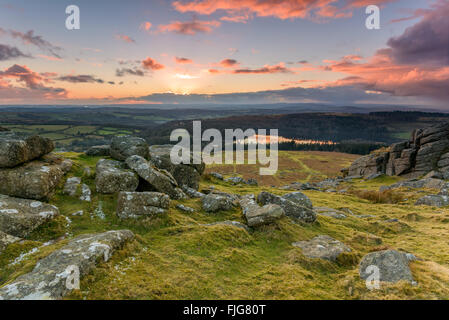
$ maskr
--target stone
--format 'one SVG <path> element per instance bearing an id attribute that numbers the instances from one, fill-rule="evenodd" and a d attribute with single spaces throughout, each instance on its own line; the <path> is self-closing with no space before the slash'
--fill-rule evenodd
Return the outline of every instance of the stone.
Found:
<path id="1" fill-rule="evenodd" d="M 0 288 L 0 300 L 54 300 L 61 299 L 67 295 L 72 291 L 73 277 L 79 275 L 80 279 L 90 273 L 100 261 L 108 262 L 114 251 L 120 249 L 125 243 L 130 241 L 134 238 L 134 234 L 128 230 L 119 230 L 117 231 L 110 231 L 98 234 L 89 234 L 80 236 L 73 239 L 66 245 L 50 254 L 39 261 L 31 272 L 20 276 L 11 283 Z"/>
<path id="2" fill-rule="evenodd" d="M 125 136 L 117 136 L 112 139 L 110 149 L 110 156 L 114 159 L 121 161 L 124 161 L 131 156 L 137 155 L 146 159 L 149 157 L 149 147 L 146 141 L 142 138 L 127 135 Z"/>
<path id="3" fill-rule="evenodd" d="M 61 163 L 49 158 L 43 158 L 38 161 L 34 161 L 12 168 L 6 168 L 0 169 L 0 194 L 8 195 L 14 197 L 39 200 L 49 200 L 54 193 L 55 189 L 63 177 L 64 173 Z"/>
<path id="4" fill-rule="evenodd" d="M 280 206 L 276 204 L 268 204 L 261 207 L 256 203 L 254 195 L 246 195 L 239 200 L 239 203 L 243 211 L 243 215 L 244 215 L 247 221 L 248 226 L 253 227 L 259 227 L 259 226 L 271 224 L 285 216 L 284 210 Z"/>
<path id="5" fill-rule="evenodd" d="M 122 191 L 135 191 L 139 184 L 139 179 L 137 175 L 133 172 L 129 170 L 125 169 L 125 165 L 118 161 L 104 159 L 100 159 L 97 163 L 96 168 L 96 177 L 95 179 L 96 189 L 98 193 L 106 194 L 110 194 Z"/>
<path id="6" fill-rule="evenodd" d="M 73 216 L 83 216 L 84 215 L 84 211 L 82 210 L 78 210 L 80 211 L 77 211 L 71 214 Z"/>
<path id="7" fill-rule="evenodd" d="M 353 162 L 349 168 L 348 176 L 361 176 L 366 177 L 378 173 L 385 173 L 387 164 L 389 157 L 389 152 L 378 152 L 361 157 L 357 159 Z"/>
<path id="8" fill-rule="evenodd" d="M 6 249 L 8 245 L 16 242 L 21 241 L 21 238 L 13 236 L 10 235 L 2 231 L 0 231 L 0 253 L 1 255 L 2 251 Z"/>
<path id="9" fill-rule="evenodd" d="M 252 178 L 248 179 L 245 183 L 248 185 L 254 186 L 258 186 L 258 181 L 255 179 Z"/>
<path id="10" fill-rule="evenodd" d="M 219 180 L 223 180 L 224 178 L 222 177 L 224 176 L 219 173 L 215 172 L 211 172 L 210 175 L 215 178 Z"/>
<path id="11" fill-rule="evenodd" d="M 426 195 L 426 196 L 419 198 L 415 203 L 415 205 L 423 205 L 439 207 L 444 207 L 449 205 L 449 196 L 445 195 Z"/>
<path id="12" fill-rule="evenodd" d="M 170 199 L 168 195 L 162 193 L 156 192 L 120 192 L 118 196 L 117 207 L 117 216 L 123 219 L 144 217 L 145 216 L 150 216 L 165 214 L 170 204 Z"/>
<path id="13" fill-rule="evenodd" d="M 374 272 L 367 267 L 374 266 L 379 269 L 379 281 L 384 282 L 389 282 L 394 283 L 403 280 L 413 282 L 413 277 L 409 266 L 409 262 L 416 259 L 413 255 L 409 255 L 405 253 L 394 250 L 385 250 L 381 251 L 373 252 L 364 256 L 361 261 L 359 267 L 359 274 L 362 279 L 365 280 Z"/>
<path id="14" fill-rule="evenodd" d="M 443 179 L 443 174 L 437 171 L 433 170 L 431 171 L 424 176 L 423 179 L 441 179 L 439 180 Z"/>
<path id="15" fill-rule="evenodd" d="M 315 207 L 314 210 L 317 215 L 325 216 L 334 218 L 339 219 L 345 219 L 346 217 L 346 215 L 342 212 L 335 209 L 324 207 Z"/>
<path id="16" fill-rule="evenodd" d="M 167 170 L 159 169 L 151 165 L 151 163 L 146 160 L 142 157 L 137 155 L 135 155 L 126 159 L 126 163 L 128 167 L 135 171 L 141 179 L 142 178 L 146 183 L 143 185 L 144 191 L 156 191 L 168 194 L 172 199 L 182 199 L 187 197 L 182 190 L 178 188 L 178 184 L 171 174 Z"/>
<path id="17" fill-rule="evenodd" d="M 68 178 L 65 184 L 63 191 L 64 194 L 68 195 L 73 197 L 77 195 L 79 188 L 81 184 L 81 178 L 77 177 L 70 177 L 72 178 Z"/>
<path id="18" fill-rule="evenodd" d="M 34 230 L 44 223 L 59 215 L 59 211 L 57 207 L 38 201 L 16 198 L 3 195 L 0 195 L 0 230 L 8 234 L 16 237 L 25 238 Z"/>
<path id="19" fill-rule="evenodd" d="M 417 180 L 415 179 L 403 181 L 393 184 L 389 186 L 381 186 L 378 191 L 382 191 L 389 190 L 405 187 L 406 188 L 420 189 L 424 188 L 429 189 L 441 189 L 444 185 L 445 187 L 445 183 L 443 180 L 431 178 L 425 178 L 427 179 L 423 179 Z"/>
<path id="20" fill-rule="evenodd" d="M 302 241 L 296 242 L 291 245 L 301 248 L 304 255 L 309 258 L 317 258 L 335 262 L 340 254 L 347 252 L 351 252 L 351 249 L 341 242 L 329 236 L 325 235 L 319 235 L 308 241 Z"/>
<path id="21" fill-rule="evenodd" d="M 100 145 L 96 146 L 93 146 L 88 149 L 85 153 L 89 156 L 101 156 L 105 157 L 110 156 L 110 146 L 108 145 Z"/>
<path id="22" fill-rule="evenodd" d="M 53 142 L 49 139 L 37 135 L 29 136 L 21 135 L 8 131 L 0 133 L 0 168 L 11 168 L 24 163 L 38 158 L 51 152 L 54 148 Z"/>
<path id="23" fill-rule="evenodd" d="M 236 176 L 232 177 L 230 177 L 223 180 L 226 182 L 228 182 L 234 185 L 241 184 L 245 183 L 245 180 L 243 178 Z"/>
<path id="24" fill-rule="evenodd" d="M 91 202 L 91 191 L 88 185 L 84 184 L 82 184 L 81 187 L 81 194 L 79 198 L 82 201 Z"/>
<path id="25" fill-rule="evenodd" d="M 205 196 L 205 194 L 187 186 L 182 186 L 182 190 L 190 197 L 193 198 L 201 198 Z"/>
<path id="26" fill-rule="evenodd" d="M 198 165 L 193 163 L 193 155 L 194 154 L 190 153 L 189 162 L 188 164 L 174 164 L 171 160 L 170 155 L 173 145 L 154 145 L 149 148 L 151 161 L 156 168 L 167 170 L 174 178 L 181 187 L 185 185 L 196 190 L 199 188 L 199 183 L 201 176 L 204 172 L 205 168 L 205 163 L 201 161 Z"/>
<path id="27" fill-rule="evenodd" d="M 303 222 L 310 223 L 314 222 L 316 219 L 316 214 L 314 211 L 307 207 L 302 206 L 294 202 L 282 197 L 266 192 L 261 192 L 258 196 L 257 200 L 260 204 L 265 205 L 270 203 L 280 205 L 283 210 L 287 216 L 298 220 Z"/>
<path id="28" fill-rule="evenodd" d="M 207 212 L 227 211 L 232 209 L 233 207 L 232 201 L 227 197 L 226 196 L 210 193 L 202 198 L 202 208 Z"/>
<path id="29" fill-rule="evenodd" d="M 313 209 L 313 205 L 310 199 L 304 194 L 300 192 L 291 192 L 293 193 L 289 193 L 282 196 L 283 198 L 291 201 L 301 206 L 311 209 Z"/>
<path id="30" fill-rule="evenodd" d="M 194 213 L 195 211 L 196 210 L 192 208 L 184 205 L 183 204 L 179 204 L 175 206 L 177 207 L 176 208 L 184 212 L 189 213 Z"/>

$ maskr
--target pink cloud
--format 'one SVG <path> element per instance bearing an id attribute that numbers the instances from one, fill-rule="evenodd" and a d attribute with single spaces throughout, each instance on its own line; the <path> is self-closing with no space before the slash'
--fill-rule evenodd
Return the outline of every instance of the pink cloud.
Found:
<path id="1" fill-rule="evenodd" d="M 174 59 L 176 63 L 181 64 L 192 64 L 193 62 L 193 60 L 187 58 L 179 57 L 175 57 Z"/>
<path id="2" fill-rule="evenodd" d="M 122 35 L 118 34 L 114 36 L 116 37 L 115 38 L 119 40 L 121 40 L 128 43 L 135 43 L 136 41 L 130 37 L 126 35 Z"/>
<path id="3" fill-rule="evenodd" d="M 165 25 L 159 25 L 158 28 L 159 32 L 172 32 L 185 35 L 194 35 L 197 33 L 209 33 L 215 28 L 220 26 L 222 24 L 218 21 L 202 21 L 194 19 L 191 21 L 184 22 L 178 21 L 174 21 L 169 24 Z"/>
<path id="4" fill-rule="evenodd" d="M 165 68 L 165 66 L 159 63 L 155 60 L 149 57 L 146 58 L 146 59 L 142 61 L 142 67 L 148 70 L 152 70 L 155 71 L 160 70 Z"/>

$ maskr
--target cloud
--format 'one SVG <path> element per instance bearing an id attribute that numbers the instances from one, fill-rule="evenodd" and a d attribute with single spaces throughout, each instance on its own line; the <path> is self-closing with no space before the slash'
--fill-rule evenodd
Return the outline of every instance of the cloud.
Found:
<path id="1" fill-rule="evenodd" d="M 149 31 L 151 29 L 152 25 L 152 23 L 148 21 L 143 22 L 140 26 L 140 29 L 147 31 Z"/>
<path id="2" fill-rule="evenodd" d="M 16 64 L 0 72 L 0 96 L 2 97 L 2 101 L 13 100 L 21 100 L 34 98 L 39 99 L 57 99 L 65 98 L 68 92 L 62 88 L 45 87 L 44 83 L 51 81 L 44 77 L 48 74 L 44 73 L 38 74 L 26 66 L 21 66 Z M 20 84 L 21 82 L 24 86 L 16 86 L 9 80 L 15 80 Z"/>
<path id="3" fill-rule="evenodd" d="M 226 67 L 233 67 L 238 65 L 239 64 L 237 60 L 233 59 L 225 59 L 220 62 L 220 64 L 221 66 Z"/>
<path id="4" fill-rule="evenodd" d="M 159 32 L 172 32 L 184 35 L 194 35 L 198 33 L 209 33 L 215 28 L 220 26 L 222 24 L 218 21 L 202 21 L 194 19 L 191 21 L 184 22 L 178 21 L 174 21 L 169 24 L 165 25 L 159 25 L 158 28 Z"/>
<path id="5" fill-rule="evenodd" d="M 6 45 L 0 44 L 0 61 L 4 61 L 17 58 L 30 58 L 30 56 L 23 53 L 17 48 Z"/>
<path id="6" fill-rule="evenodd" d="M 232 73 L 237 74 L 263 74 L 284 73 L 292 73 L 292 70 L 286 68 L 284 64 L 280 63 L 281 64 L 269 66 L 271 65 L 266 65 L 263 67 L 256 69 L 237 69 L 232 71 Z"/>
<path id="7" fill-rule="evenodd" d="M 49 42 L 43 39 L 41 36 L 35 35 L 33 29 L 25 33 L 19 32 L 21 31 L 9 30 L 7 31 L 1 28 L 0 29 L 0 35 L 7 34 L 14 38 L 19 39 L 26 45 L 33 45 L 48 53 L 57 58 L 61 58 L 59 53 L 62 49 L 59 47 L 53 45 Z"/>
<path id="8" fill-rule="evenodd" d="M 73 83 L 96 83 L 103 84 L 105 81 L 101 79 L 95 77 L 91 75 L 68 75 L 66 76 L 62 76 L 58 78 L 57 79 L 57 80 L 62 81 Z"/>
<path id="9" fill-rule="evenodd" d="M 177 1 L 173 2 L 173 7 L 178 11 L 183 13 L 188 12 L 192 12 L 203 15 L 209 15 L 223 10 L 227 15 L 222 19 L 230 21 L 234 19 L 241 23 L 237 17 L 243 13 L 247 15 L 253 14 L 259 17 L 275 17 L 281 19 L 304 18 L 314 19 L 317 18 L 338 18 L 351 17 L 353 9 L 375 4 L 379 5 L 395 1 L 396 0 L 346 0 L 342 1 L 334 0 L 197 0 L 193 1 Z"/>
<path id="10" fill-rule="evenodd" d="M 175 57 L 174 59 L 176 63 L 181 64 L 189 64 L 193 63 L 193 60 L 187 58 L 181 57 Z"/>
<path id="11" fill-rule="evenodd" d="M 136 43 L 136 41 L 130 37 L 126 35 L 117 34 L 116 36 L 115 34 L 115 38 L 119 40 L 121 40 L 127 43 Z"/>
<path id="12" fill-rule="evenodd" d="M 117 69 L 116 72 L 116 76 L 118 77 L 122 77 L 126 75 L 140 76 L 144 76 L 145 75 L 144 71 L 141 70 L 137 68 L 132 69 L 128 68 L 123 68 L 121 69 Z"/>
<path id="13" fill-rule="evenodd" d="M 63 59 L 51 56 L 43 55 L 36 55 L 39 57 L 46 60 L 53 61 L 62 61 Z"/>
<path id="14" fill-rule="evenodd" d="M 164 69 L 165 67 L 164 65 L 160 64 L 155 60 L 149 57 L 146 58 L 146 59 L 142 61 L 142 65 L 145 69 L 154 71 Z"/>
<path id="15" fill-rule="evenodd" d="M 441 0 L 432 6 L 433 10 L 428 10 L 421 13 L 422 17 L 421 21 L 411 27 L 407 28 L 403 34 L 397 37 L 390 39 L 387 43 L 391 50 L 391 55 L 396 63 L 405 64 L 427 64 L 443 66 L 449 65 L 449 1 L 445 0 Z"/>

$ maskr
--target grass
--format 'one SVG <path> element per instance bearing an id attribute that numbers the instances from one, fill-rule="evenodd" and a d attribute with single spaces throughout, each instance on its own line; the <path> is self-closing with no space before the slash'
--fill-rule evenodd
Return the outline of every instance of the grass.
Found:
<path id="1" fill-rule="evenodd" d="M 51 203 L 59 207 L 62 218 L 37 229 L 31 240 L 11 245 L 0 256 L 0 285 L 11 281 L 19 275 L 31 270 L 38 260 L 64 244 L 65 240 L 41 247 L 48 239 L 66 233 L 71 237 L 86 233 L 126 228 L 136 233 L 136 239 L 114 254 L 109 263 L 103 263 L 81 281 L 81 290 L 73 292 L 67 299 L 449 299 L 449 209 L 413 205 L 417 198 L 432 191 L 419 192 L 400 189 L 395 191 L 402 196 L 402 201 L 382 201 L 376 204 L 371 197 L 360 197 L 359 193 L 364 191 L 377 192 L 379 185 L 397 182 L 396 178 L 380 177 L 371 181 L 356 180 L 341 186 L 353 192 L 344 194 L 305 191 L 315 206 L 329 207 L 354 213 L 343 220 L 320 216 L 315 224 L 298 224 L 285 217 L 272 225 L 249 231 L 228 226 L 219 225 L 207 227 L 202 224 L 226 220 L 244 221 L 240 209 L 210 214 L 204 212 L 198 199 L 172 201 L 168 214 L 146 219 L 123 221 L 115 216 L 116 196 L 102 195 L 93 192 L 93 203 L 85 203 L 57 192 Z M 402 283 L 381 286 L 381 290 L 369 291 L 358 275 L 358 263 L 365 253 L 390 248 L 411 252 L 423 260 L 411 263 L 412 272 L 419 286 Z M 287 173 L 311 179 L 337 173 L 340 167 L 346 166 L 352 155 L 339 155 L 336 161 L 333 153 L 281 152 L 281 173 L 275 176 L 280 185 L 295 179 Z M 292 242 L 310 239 L 323 233 L 347 244 L 353 250 L 335 263 L 305 257 L 299 248 L 292 247 Z M 288 192 L 274 187 L 269 183 L 261 183 L 259 187 L 243 185 L 233 186 L 209 176 L 201 181 L 201 189 L 214 185 L 217 190 L 242 194 L 269 191 L 280 195 Z M 75 164 L 69 176 L 82 176 L 84 166 L 94 169 L 98 159 L 74 153 L 65 153 Z M 178 202 L 197 209 L 195 213 L 188 214 L 174 208 Z M 94 213 L 101 202 L 106 219 L 100 219 Z M 223 172 L 219 166 L 207 169 L 211 171 L 233 174 L 234 166 L 229 164 L 230 172 Z M 248 167 L 248 172 L 235 171 L 247 179 L 257 168 Z M 10 263 L 34 248 L 39 248 L 14 265 Z M 83 177 L 83 181 L 94 190 L 94 177 Z M 72 212 L 84 209 L 84 216 L 71 216 Z M 390 219 L 398 219 L 397 222 L 386 222 Z M 68 225 L 65 216 L 72 221 Z M 373 216 L 363 218 L 357 215 Z M 316 164 L 312 159 L 320 159 Z"/>

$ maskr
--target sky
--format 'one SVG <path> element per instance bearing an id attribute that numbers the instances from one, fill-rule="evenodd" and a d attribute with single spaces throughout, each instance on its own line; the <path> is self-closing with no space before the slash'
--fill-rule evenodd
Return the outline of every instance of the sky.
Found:
<path id="1" fill-rule="evenodd" d="M 415 105 L 449 109 L 449 0 L 181 0 L 177 1 L 145 0 L 78 0 L 0 0 L 0 105 L 31 104 L 59 105 L 146 104 L 208 104 L 319 103 L 339 105 L 374 104 Z M 377 5 L 380 9 L 380 29 L 368 29 L 365 24 L 367 5 Z M 74 4 L 80 9 L 80 30 L 66 29 L 66 8 Z"/>

